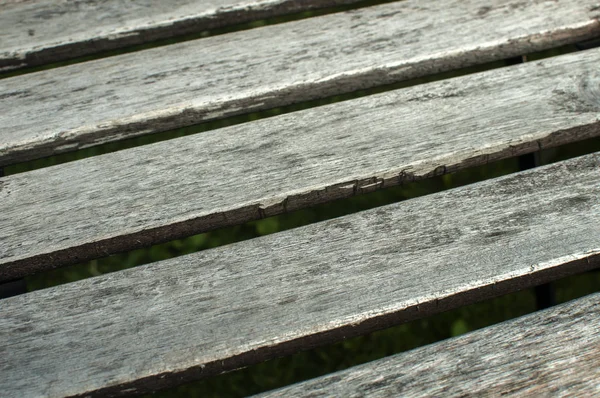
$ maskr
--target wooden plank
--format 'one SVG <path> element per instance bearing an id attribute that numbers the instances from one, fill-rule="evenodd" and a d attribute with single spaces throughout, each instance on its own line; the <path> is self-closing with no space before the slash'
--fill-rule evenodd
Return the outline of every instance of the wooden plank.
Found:
<path id="1" fill-rule="evenodd" d="M 115 395 L 147 391 L 245 366 L 256 362 L 407 321 L 600 266 L 600 153 L 541 168 L 366 211 L 292 230 L 2 300 L 0 310 L 0 390 L 9 396 Z"/>
<path id="2" fill-rule="evenodd" d="M 200 2 L 192 0 L 171 0 L 167 2 L 158 0 L 144 0 L 134 1 L 112 0 L 105 1 L 85 0 L 75 2 L 60 0 L 5 0 L 0 2 L 0 71 L 16 69 L 59 61 L 119 48 L 203 31 L 287 14 L 339 5 L 356 3 L 361 0 L 204 0 Z"/>
<path id="3" fill-rule="evenodd" d="M 600 49 L 396 91 L 280 116 L 197 135 L 117 152 L 0 179 L 0 280 L 16 279 L 33 272 L 82 261 L 305 207 L 463 168 L 552 146 L 600 135 L 600 72 Z"/>
<path id="4" fill-rule="evenodd" d="M 600 294 L 594 294 L 578 300 L 452 339 L 350 369 L 276 391 L 260 395 L 260 397 L 378 397 L 401 396 L 406 397 L 429 396 L 462 397 L 467 396 L 509 396 L 528 397 L 551 396 L 597 396 L 600 392 L 600 327 Z"/>
<path id="5" fill-rule="evenodd" d="M 172 129 L 201 122 L 380 85 L 513 56 L 600 36 L 599 12 L 596 0 L 550 2 L 533 0 L 518 3 L 508 0 L 409 0 L 208 38 L 2 80 L 0 89 L 0 166 L 82 148 L 134 136 Z"/>

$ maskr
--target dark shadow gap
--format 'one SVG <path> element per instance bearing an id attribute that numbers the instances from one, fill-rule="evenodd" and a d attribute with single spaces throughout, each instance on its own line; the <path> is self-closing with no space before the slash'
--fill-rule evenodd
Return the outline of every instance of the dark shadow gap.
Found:
<path id="1" fill-rule="evenodd" d="M 21 163 L 5 166 L 5 175 L 10 175 L 73 161 L 114 152 L 135 147 L 200 133 L 288 113 L 354 99 L 385 92 L 418 85 L 510 66 L 515 64 L 515 57 L 505 60 L 497 61 L 460 69 L 436 74 L 420 78 L 407 80 L 388 85 L 381 86 L 294 104 L 257 112 L 249 113 L 176 129 L 108 143 L 88 148 Z M 525 57 L 531 60 L 537 60 L 578 51 L 574 45 L 570 45 L 541 52 L 529 54 Z"/>
<path id="2" fill-rule="evenodd" d="M 337 343 L 297 353 L 290 356 L 274 359 L 211 378 L 190 383 L 148 395 L 146 397 L 172 397 L 176 396 L 197 397 L 241 397 L 267 391 L 328 374 L 457 336 L 532 313 L 536 311 L 535 289 L 528 289 L 482 301 L 358 337 L 350 338 Z M 556 292 L 559 304 L 600 291 L 600 269 L 582 274 L 571 276 L 549 283 Z"/>
<path id="3" fill-rule="evenodd" d="M 19 279 L 0 283 L 0 299 L 8 298 L 11 297 L 22 294 L 27 292 L 27 287 L 25 279 Z"/>
<path id="4" fill-rule="evenodd" d="M 585 50 L 593 48 L 600 47 L 600 38 L 595 38 L 597 39 L 593 39 L 578 43 L 576 45 L 577 50 Z"/>
<path id="5" fill-rule="evenodd" d="M 36 72 L 80 63 L 144 50 L 204 38 L 242 31 L 265 26 L 278 24 L 357 9 L 369 7 L 402 0 L 363 0 L 356 3 L 319 8 L 315 8 L 305 11 L 287 13 L 277 16 L 246 22 L 205 29 L 191 33 L 178 34 L 168 37 L 166 33 L 155 33 L 147 32 L 140 37 L 156 35 L 166 36 L 165 38 L 155 39 L 140 44 L 122 43 L 115 41 L 103 41 L 103 47 L 112 46 L 113 48 L 85 55 L 71 57 L 61 61 L 46 63 L 42 65 L 26 67 L 11 71 L 0 72 L 0 79 L 12 77 Z M 68 48 L 61 51 L 68 57 Z M 99 47 L 99 43 L 93 43 L 89 46 Z M 186 30 L 195 30 L 192 25 Z M 85 51 L 87 50 L 78 48 L 77 51 Z"/>
<path id="6" fill-rule="evenodd" d="M 438 192 L 509 174 L 519 171 L 519 158 L 510 158 L 440 176 L 405 184 L 330 202 L 291 212 L 191 236 L 184 239 L 172 241 L 103 258 L 84 263 L 43 272 L 26 277 L 28 291 L 33 291 L 125 269 L 229 244 L 240 241 L 271 234 L 389 204 Z M 600 151 L 600 137 L 540 151 L 538 155 L 541 165 L 548 164 L 595 152 Z"/>

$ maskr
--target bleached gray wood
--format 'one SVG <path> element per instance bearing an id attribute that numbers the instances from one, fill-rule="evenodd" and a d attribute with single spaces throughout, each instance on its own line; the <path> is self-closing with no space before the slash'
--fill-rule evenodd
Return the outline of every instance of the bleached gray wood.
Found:
<path id="1" fill-rule="evenodd" d="M 91 0 L 2 0 L 0 4 L 0 71 L 38 65 L 166 38 L 193 33 L 215 28 L 308 10 L 353 3 L 361 0 L 168 0 L 105 0 L 101 1 Z"/>
<path id="2" fill-rule="evenodd" d="M 0 179 L 0 280 L 15 279 L 33 272 L 82 261 L 284 212 L 504 158 L 600 135 L 600 53 L 600 49 L 430 84 L 274 117 L 193 136 L 126 150 Z"/>
<path id="3" fill-rule="evenodd" d="M 515 396 L 520 397 L 592 397 L 600 394 L 600 305 L 600 294 L 595 294 L 562 305 L 452 339 L 336 373 L 261 395 L 259 397 L 388 397 L 392 396 L 415 397 Z"/>
<path id="4" fill-rule="evenodd" d="M 217 373 L 413 319 L 600 266 L 600 153 L 550 166 L 351 215 L 263 237 L 3 300 L 0 305 L 0 391 L 9 396 L 116 395 L 158 388 Z M 596 321 L 588 326 L 598 329 Z"/>
<path id="5" fill-rule="evenodd" d="M 0 80 L 0 166 L 134 136 L 190 125 L 201 122 L 403 80 L 507 57 L 600 36 L 598 0 L 567 1 L 459 0 L 409 0 L 203 39 L 12 78 Z"/>

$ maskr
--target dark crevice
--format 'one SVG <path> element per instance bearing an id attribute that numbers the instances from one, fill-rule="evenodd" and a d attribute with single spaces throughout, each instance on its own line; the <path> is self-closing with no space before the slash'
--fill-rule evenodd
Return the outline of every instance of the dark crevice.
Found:
<path id="1" fill-rule="evenodd" d="M 524 170 L 528 170 L 533 168 L 539 165 L 539 154 L 535 153 L 530 153 L 518 157 L 519 170 L 523 171 Z"/>
<path id="2" fill-rule="evenodd" d="M 589 40 L 579 43 L 578 43 L 574 46 L 576 46 L 577 50 L 586 50 L 594 48 L 600 47 L 600 38 L 596 38 L 596 39 Z"/>
<path id="3" fill-rule="evenodd" d="M 23 294 L 27 292 L 27 287 L 25 279 L 21 278 L 16 280 L 5 282 L 0 283 L 0 299 L 11 297 L 18 295 Z"/>
<path id="4" fill-rule="evenodd" d="M 536 309 L 541 310 L 556 305 L 555 292 L 552 284 L 548 283 L 547 284 L 543 284 L 535 287 Z"/>

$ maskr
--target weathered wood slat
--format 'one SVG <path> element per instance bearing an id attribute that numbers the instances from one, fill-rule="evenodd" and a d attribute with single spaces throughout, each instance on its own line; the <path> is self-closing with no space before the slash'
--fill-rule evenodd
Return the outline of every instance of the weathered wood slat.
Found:
<path id="1" fill-rule="evenodd" d="M 10 280 L 41 270 L 78 262 L 288 211 L 328 201 L 537 150 L 542 148 L 600 135 L 598 115 L 600 108 L 600 49 L 410 88 L 280 116 L 197 135 L 127 150 L 0 179 L 0 280 Z"/>
<path id="2" fill-rule="evenodd" d="M 203 39 L 12 78 L 0 80 L 0 166 L 143 134 L 161 131 L 252 111 L 274 107 L 384 84 L 476 64 L 600 36 L 598 0 L 564 1 L 528 1 L 516 3 L 510 0 L 408 0 L 388 4 Z"/>
<path id="3" fill-rule="evenodd" d="M 107 395 L 144 391 L 214 374 L 324 343 L 377 329 L 600 266 L 600 153 L 513 175 L 263 237 L 3 300 L 0 304 L 0 390 L 9 396 Z"/>
<path id="4" fill-rule="evenodd" d="M 123 47 L 202 31 L 291 13 L 339 5 L 355 3 L 361 0 L 200 0 L 145 0 L 135 1 L 113 0 L 104 1 L 86 0 L 79 1 L 49 0 L 5 0 L 0 3 L 0 71 L 44 64 Z"/>
<path id="5" fill-rule="evenodd" d="M 516 396 L 521 397 L 558 396 L 597 396 L 600 392 L 600 326 L 600 294 L 594 294 L 545 311 L 536 313 L 452 339 L 336 373 L 259 396 L 262 397 L 387 397 L 392 396 L 413 397 L 436 396 L 453 397 L 476 396 Z"/>

